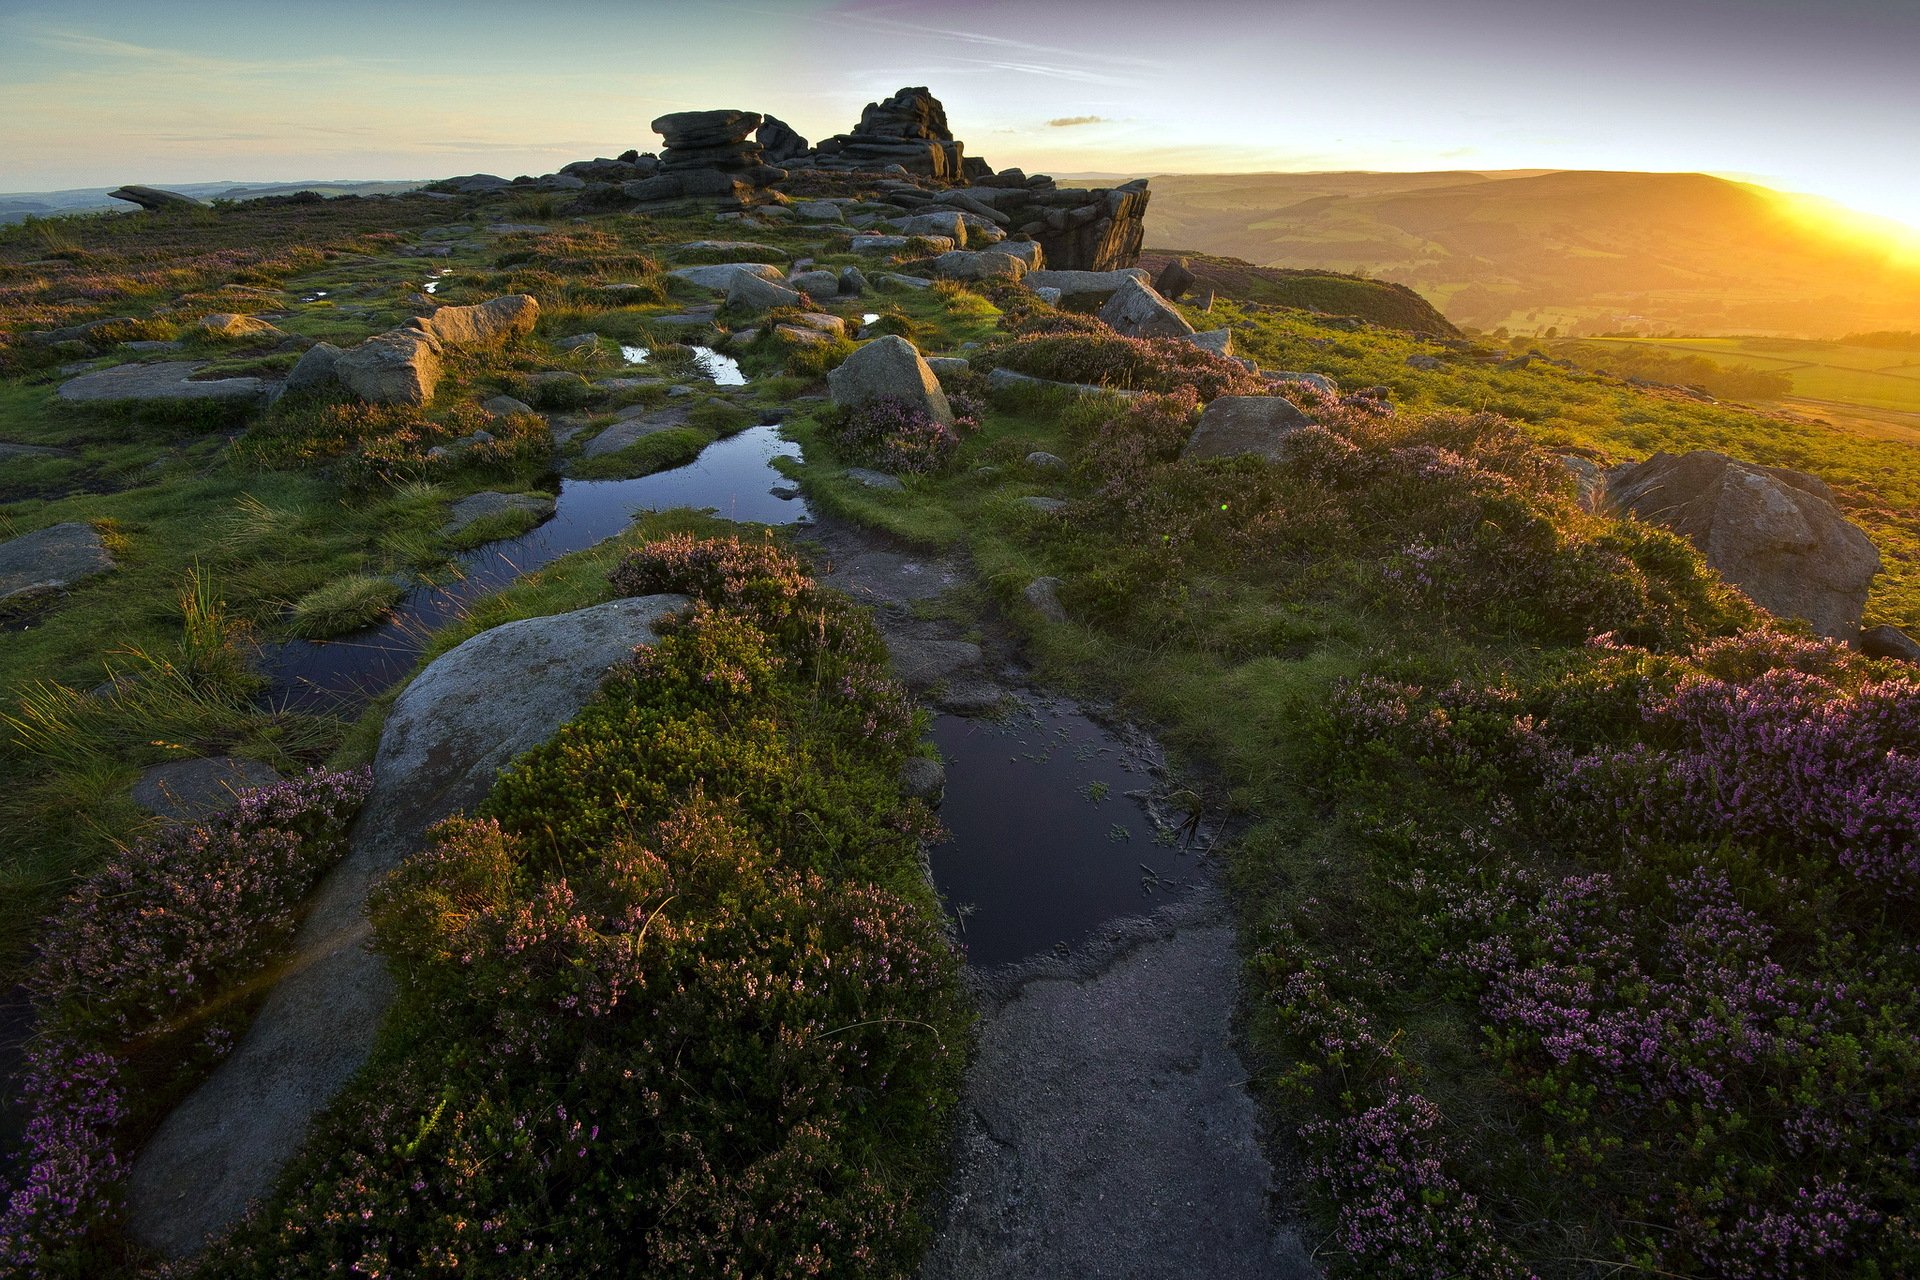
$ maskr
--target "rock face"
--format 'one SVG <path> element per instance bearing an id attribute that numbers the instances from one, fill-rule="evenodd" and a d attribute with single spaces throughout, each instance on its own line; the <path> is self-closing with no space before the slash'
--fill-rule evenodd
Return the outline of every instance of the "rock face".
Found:
<path id="1" fill-rule="evenodd" d="M 172 191 L 139 185 L 128 184 L 108 193 L 109 198 L 132 202 L 150 211 L 172 208 L 186 208 L 203 209 L 211 207 L 203 201 Z"/>
<path id="2" fill-rule="evenodd" d="M 1252 455 L 1272 461 L 1282 457 L 1282 443 L 1289 434 L 1311 423 L 1294 405 L 1280 397 L 1225 396 L 1216 399 L 1206 406 L 1182 454 L 1183 459 L 1219 458 Z"/>
<path id="3" fill-rule="evenodd" d="M 477 305 L 442 307 L 430 315 L 413 319 L 408 326 L 426 334 L 440 347 L 474 348 L 492 345 L 531 333 L 538 319 L 539 303 L 531 295 L 501 296 Z"/>
<path id="4" fill-rule="evenodd" d="M 426 316 L 413 318 L 406 327 L 378 335 L 332 357 L 331 375 L 357 397 L 376 404 L 423 405 L 432 399 L 442 372 L 442 351 L 488 347 L 531 332 L 538 319 L 538 301 L 528 295 L 509 295 L 471 306 L 444 307 Z M 318 380 L 322 372 L 316 367 L 311 373 Z"/>
<path id="5" fill-rule="evenodd" d="M 35 597 L 63 590 L 78 582 L 115 567 L 98 533 L 90 525 L 74 522 L 52 525 L 0 543 L 0 609 L 25 603 Z"/>
<path id="6" fill-rule="evenodd" d="M 775 165 L 781 165 L 805 155 L 809 149 L 807 141 L 783 121 L 771 116 L 765 116 L 754 135 L 756 141 L 761 148 L 764 162 Z"/>
<path id="7" fill-rule="evenodd" d="M 645 203 L 663 203 L 687 198 L 714 197 L 723 206 L 740 207 L 754 202 L 758 190 L 786 177 L 786 170 L 766 164 L 762 144 L 750 136 L 762 126 L 763 116 L 753 112 L 727 109 L 672 113 L 654 120 L 651 127 L 665 139 L 657 174 L 626 183 L 622 189 L 629 198 Z"/>
<path id="8" fill-rule="evenodd" d="M 210 757 L 167 762 L 147 769 L 133 787 L 132 798 L 139 807 L 166 819 L 199 820 L 231 806 L 242 793 L 282 781 L 282 774 L 261 762 L 233 757 Z"/>
<path id="9" fill-rule="evenodd" d="M 895 397 L 950 427 L 955 417 L 937 378 L 913 345 L 899 336 L 890 335 L 873 340 L 862 346 L 827 375 L 831 399 L 835 406 L 855 407 L 883 397 Z"/>
<path id="10" fill-rule="evenodd" d="M 1191 336 L 1195 331 L 1177 309 L 1149 285 L 1135 279 L 1127 279 L 1099 312 L 1099 318 L 1123 336 L 1142 338 Z"/>
<path id="11" fill-rule="evenodd" d="M 499 771 L 517 755 L 547 740 L 590 699 L 608 668 L 655 639 L 654 623 L 688 604 L 682 596 L 654 596 L 619 600 L 568 614 L 509 623 L 472 638 L 432 663 L 396 701 L 377 750 L 374 787 L 354 828 L 351 853 L 321 884 L 295 943 L 296 956 L 233 1054 L 165 1120 L 134 1164 L 128 1184 L 130 1231 L 139 1242 L 169 1257 L 182 1256 L 234 1222 L 294 1153 L 312 1117 L 364 1063 L 394 985 L 381 959 L 371 951 L 364 902 L 373 883 L 422 844 L 429 826 L 482 800 Z"/>
<path id="12" fill-rule="evenodd" d="M 1715 452 L 1701 451 L 1679 456 L 1662 453 L 1613 475 L 1607 500 L 1616 509 L 1669 528 L 1688 538 L 1723 577 L 1773 613 L 1805 619 L 1823 636 L 1856 641 L 1868 586 L 1881 565 L 1879 555 L 1864 533 L 1839 514 L 1827 485 L 1818 478 L 1785 469 L 1744 463 Z"/>
<path id="13" fill-rule="evenodd" d="M 1043 187 L 982 188 L 977 185 L 968 193 L 977 200 L 991 200 L 994 208 L 1008 217 L 1008 233 L 1030 237 L 1042 244 L 1047 262 L 1061 270 L 1108 271 L 1131 267 L 1137 262 L 1145 237 L 1144 218 L 1150 198 L 1147 180 L 1141 179 L 1111 189 L 1056 188 L 1048 179 Z"/>
<path id="14" fill-rule="evenodd" d="M 202 381 L 191 380 L 191 376 L 205 366 L 198 362 L 173 361 L 160 363 L 120 365 L 81 375 L 62 385 L 57 394 L 64 401 L 83 403 L 128 403 L 208 400 L 247 403 L 260 400 L 267 396 L 267 384 L 255 376 Z"/>
<path id="15" fill-rule="evenodd" d="M 904 88 L 885 101 L 868 104 L 853 131 L 822 141 L 806 161 L 811 167 L 845 170 L 882 170 L 896 163 L 914 175 L 950 181 L 963 180 L 964 145 L 954 140 L 942 106 L 925 87 Z"/>

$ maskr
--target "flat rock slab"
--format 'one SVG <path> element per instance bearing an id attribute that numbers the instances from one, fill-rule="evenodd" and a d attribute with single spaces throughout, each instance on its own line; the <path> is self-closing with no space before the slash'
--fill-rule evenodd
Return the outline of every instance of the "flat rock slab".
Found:
<path id="1" fill-rule="evenodd" d="M 442 536 L 456 536 L 478 522 L 511 511 L 524 511 L 538 522 L 551 517 L 556 509 L 553 499 L 534 494 L 485 491 L 458 500 L 450 507 L 450 520 L 440 531 Z"/>
<path id="2" fill-rule="evenodd" d="M 231 806 L 244 793 L 282 781 L 282 774 L 261 762 L 233 757 L 214 757 L 172 761 L 146 769 L 132 789 L 132 800 L 143 809 L 164 818 L 188 821 L 203 819 Z"/>
<path id="3" fill-rule="evenodd" d="M 584 447 L 584 456 L 590 458 L 598 457 L 621 450 L 651 435 L 687 426 L 690 420 L 690 409 L 684 405 L 673 405 L 620 418 L 596 436 Z"/>
<path id="4" fill-rule="evenodd" d="M 71 456 L 70 451 L 56 448 L 12 443 L 0 440 L 0 462 L 22 458 Z"/>
<path id="5" fill-rule="evenodd" d="M 43 528 L 0 543 L 0 602 L 18 601 L 64 589 L 115 566 L 98 533 L 87 523 L 69 522 Z"/>
<path id="6" fill-rule="evenodd" d="M 1118 952 L 1071 967 L 1040 961 L 986 1015 L 964 1093 L 962 1128 L 943 1226 L 923 1266 L 920 1280 L 1000 1280 L 1061 1275 L 1090 1280 L 1158 1280 L 1172 1275 L 1214 1280 L 1307 1280 L 1318 1275 L 1293 1233 L 1270 1217 L 1272 1171 L 1258 1141 L 1258 1114 L 1230 1033 L 1241 968 L 1231 925 L 1216 890 L 1207 889 L 1152 922 L 1131 922 Z"/>
<path id="7" fill-rule="evenodd" d="M 56 393 L 62 400 L 80 403 L 123 403 L 149 401 L 184 401 L 203 400 L 249 402 L 264 398 L 267 384 L 260 378 L 246 377 L 192 381 L 191 376 L 206 366 L 201 362 L 171 361 L 151 364 L 124 364 L 84 374 L 63 384 Z"/>
<path id="8" fill-rule="evenodd" d="M 547 740 L 590 699 L 609 668 L 655 638 L 654 623 L 688 604 L 684 597 L 659 595 L 618 600 L 576 612 L 509 623 L 473 637 L 433 662 L 397 699 L 383 731 L 374 767 L 375 785 L 353 829 L 351 851 L 318 888 L 282 979 L 230 1057 L 167 1118 L 135 1162 L 129 1180 L 129 1228 L 136 1241 L 171 1258 L 188 1254 L 239 1219 L 250 1201 L 265 1193 L 304 1137 L 312 1116 L 337 1094 L 366 1060 L 394 989 L 383 960 L 367 948 L 372 932 L 363 907 L 372 884 L 423 844 L 428 827 L 483 800 L 500 771 L 517 756 Z"/>

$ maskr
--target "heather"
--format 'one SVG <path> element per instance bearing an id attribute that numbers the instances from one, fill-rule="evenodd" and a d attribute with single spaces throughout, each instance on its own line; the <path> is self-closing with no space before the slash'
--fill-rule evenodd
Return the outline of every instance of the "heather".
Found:
<path id="1" fill-rule="evenodd" d="M 612 574 L 618 593 L 685 592 L 697 602 L 549 743 L 516 761 L 475 815 L 448 820 L 375 894 L 375 938 L 400 978 L 401 997 L 368 1073 L 333 1108 L 279 1193 L 194 1270 L 195 1275 L 309 1275 L 340 1268 L 371 1274 L 909 1276 L 927 1237 L 921 1203 L 938 1175 L 970 1018 L 917 852 L 932 815 L 900 794 L 895 775 L 921 730 L 864 612 L 818 587 L 792 556 L 760 541 L 671 535 L 638 547 Z"/>
<path id="2" fill-rule="evenodd" d="M 1214 354 L 1181 339 L 1124 337 L 1108 332 L 1033 332 L 1011 338 L 985 355 L 981 367 L 997 367 L 1054 381 L 1104 386 L 1112 389 L 1169 393 L 1189 386 L 1208 401 L 1221 395 L 1264 393 L 1265 385 L 1236 361 Z"/>
<path id="3" fill-rule="evenodd" d="M 955 421 L 950 425 L 897 397 L 881 396 L 861 405 L 837 410 L 828 428 L 843 459 L 896 474 L 926 474 L 944 469 L 955 459 L 962 435 L 977 428 L 983 409 L 970 397 L 956 391 L 951 397 Z"/>
<path id="4" fill-rule="evenodd" d="M 27 981 L 38 1025 L 19 1085 L 27 1116 L 25 1143 L 0 1220 L 0 1259 L 23 1276 L 91 1275 L 126 1263 L 115 1232 L 124 1175 L 137 1145 L 167 1109 L 230 1050 L 293 935 L 300 903 L 344 851 L 346 830 L 371 782 L 365 770 L 346 773 L 319 773 L 245 794 L 228 810 L 203 823 L 175 825 L 136 843 L 83 880 L 47 923 Z"/>

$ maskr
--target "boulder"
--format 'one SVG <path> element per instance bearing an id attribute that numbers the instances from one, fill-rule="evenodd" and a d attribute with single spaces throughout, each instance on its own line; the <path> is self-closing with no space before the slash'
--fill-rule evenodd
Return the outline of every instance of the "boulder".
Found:
<path id="1" fill-rule="evenodd" d="M 783 121 L 771 116 L 764 116 L 753 137 L 760 147 L 764 161 L 769 164 L 784 165 L 805 155 L 809 151 L 808 141 Z"/>
<path id="2" fill-rule="evenodd" d="M 1137 279 L 1130 279 L 1119 287 L 1099 313 L 1099 318 L 1123 336 L 1140 338 L 1192 336 L 1194 329 L 1177 310 L 1149 285 Z"/>
<path id="3" fill-rule="evenodd" d="M 1006 255 L 1020 261 L 1030 274 L 1043 268 L 1045 260 L 1043 248 L 1038 242 L 1030 240 L 1009 240 L 1000 241 L 987 247 L 984 252 Z"/>
<path id="4" fill-rule="evenodd" d="M 123 364 L 81 375 L 63 384 L 56 393 L 61 400 L 80 403 L 120 403 L 193 401 L 198 400 L 248 402 L 264 399 L 267 393 L 267 384 L 255 376 L 195 381 L 191 376 L 205 366 L 198 362 L 172 361 L 153 364 Z"/>
<path id="5" fill-rule="evenodd" d="M 844 338 L 846 334 L 846 322 L 841 317 L 825 313 L 809 311 L 800 313 L 795 319 L 793 324 L 831 338 Z"/>
<path id="6" fill-rule="evenodd" d="M 951 237 L 939 236 L 876 235 L 856 235 L 850 240 L 849 249 L 859 253 L 896 254 L 908 252 L 924 252 L 935 255 L 949 251 L 957 247 Z"/>
<path id="7" fill-rule="evenodd" d="M 1224 357 L 1233 357 L 1233 331 L 1227 327 L 1215 330 L 1189 334 L 1189 341 L 1202 349 Z"/>
<path id="8" fill-rule="evenodd" d="M 777 308 L 801 306 L 803 302 L 801 294 L 783 285 L 746 273 L 739 273 L 734 276 L 726 295 L 726 307 L 736 315 L 759 316 Z"/>
<path id="9" fill-rule="evenodd" d="M 332 368 L 337 379 L 350 393 L 369 403 L 419 406 L 431 401 L 442 371 L 438 348 L 430 336 L 418 330 L 402 329 L 375 336 L 337 355 Z"/>
<path id="10" fill-rule="evenodd" d="M 920 799 L 931 805 L 938 806 L 944 798 L 946 775 L 944 767 L 940 761 L 923 757 L 912 757 L 903 763 L 900 772 L 900 780 L 902 791 L 911 798 Z"/>
<path id="11" fill-rule="evenodd" d="M 845 220 L 844 211 L 839 204 L 829 201 L 799 201 L 790 206 L 795 215 L 804 221 L 841 223 Z"/>
<path id="12" fill-rule="evenodd" d="M 775 266 L 759 263 L 728 263 L 713 265 L 684 267 L 671 270 L 667 274 L 697 287 L 723 294 L 730 289 L 736 276 L 749 275 L 777 284 L 784 280 L 784 274 Z"/>
<path id="13" fill-rule="evenodd" d="M 1872 657 L 1897 659 L 1909 663 L 1920 664 L 1920 642 L 1901 629 L 1890 625 L 1880 625 L 1867 629 L 1860 637 L 1860 648 Z"/>
<path id="14" fill-rule="evenodd" d="M 619 451 L 649 436 L 687 426 L 690 420 L 690 409 L 683 404 L 649 410 L 642 406 L 634 406 L 636 412 L 624 413 L 612 424 L 589 441 L 584 450 L 584 457 L 595 458 Z"/>
<path id="15" fill-rule="evenodd" d="M 485 491 L 456 500 L 450 508 L 450 520 L 439 530 L 442 537 L 457 537 L 476 523 L 513 511 L 523 512 L 533 517 L 536 523 L 553 515 L 556 505 L 554 499 L 535 494 Z"/>
<path id="16" fill-rule="evenodd" d="M 969 373 L 971 369 L 971 362 L 963 357 L 925 357 L 926 363 L 936 376 L 943 379 Z"/>
<path id="17" fill-rule="evenodd" d="M 229 313 L 217 313 L 203 316 L 198 323 L 198 328 L 208 337 L 223 341 L 235 341 L 260 338 L 277 339 L 287 337 L 285 333 L 270 323 L 251 316 Z"/>
<path id="18" fill-rule="evenodd" d="M 1273 385 L 1282 385 L 1288 383 L 1300 383 L 1311 387 L 1324 396 L 1333 397 L 1339 394 L 1338 385 L 1333 379 L 1323 374 L 1293 371 L 1271 371 L 1262 375 L 1265 381 Z"/>
<path id="19" fill-rule="evenodd" d="M 862 271 L 857 266 L 847 266 L 840 271 L 840 292 L 852 296 L 860 296 L 872 292 L 872 286 Z"/>
<path id="20" fill-rule="evenodd" d="M 949 279 L 973 280 L 1002 279 L 1017 281 L 1025 274 L 1026 267 L 1018 257 L 986 251 L 976 252 L 957 250 L 942 254 L 933 261 L 933 269 L 936 276 Z"/>
<path id="21" fill-rule="evenodd" d="M 199 821 L 231 806 L 243 793 L 283 781 L 281 773 L 259 761 L 224 756 L 171 761 L 146 769 L 133 787 L 132 799 L 140 808 L 163 818 L 184 821 Z"/>
<path id="22" fill-rule="evenodd" d="M 1597 513 L 1603 510 L 1606 501 L 1607 475 L 1605 469 L 1593 459 L 1578 454 L 1565 454 L 1557 459 L 1573 481 L 1577 504 L 1581 509 L 1590 513 Z"/>
<path id="23" fill-rule="evenodd" d="M 878 398 L 893 397 L 949 426 L 955 421 L 952 410 L 935 375 L 912 344 L 899 336 L 888 335 L 864 344 L 828 375 L 830 397 L 835 406 L 856 407 Z"/>
<path id="24" fill-rule="evenodd" d="M 35 597 L 64 590 L 77 583 L 116 567 L 97 532 L 87 523 L 67 522 L 47 527 L 0 542 L 0 607 L 22 604 Z"/>
<path id="25" fill-rule="evenodd" d="M 1197 279 L 1190 270 L 1188 260 L 1183 258 L 1169 260 L 1153 283 L 1156 291 L 1169 300 L 1176 301 L 1197 283 Z"/>
<path id="26" fill-rule="evenodd" d="M 494 417 L 507 417 L 517 414 L 531 414 L 536 411 L 529 405 L 514 397 L 502 394 L 491 397 L 481 403 L 481 408 Z"/>
<path id="27" fill-rule="evenodd" d="M 1036 389 L 1070 392 L 1077 395 L 1110 395 L 1130 399 L 1141 394 L 1136 391 L 1090 384 L 1070 383 L 1040 378 L 1004 368 L 996 368 L 987 375 L 989 388 L 997 391 Z"/>
<path id="28" fill-rule="evenodd" d="M 818 300 L 830 299 L 839 296 L 841 275 L 829 270 L 814 270 L 797 273 L 787 281 L 787 286 Z"/>
<path id="29" fill-rule="evenodd" d="M 174 208 L 207 209 L 211 207 L 205 202 L 173 191 L 145 186 L 128 184 L 107 193 L 110 198 L 134 203 L 145 209 L 151 211 Z"/>
<path id="30" fill-rule="evenodd" d="M 1664 526 L 1687 537 L 1722 576 L 1771 612 L 1808 621 L 1821 635 L 1848 641 L 1857 640 L 1868 586 L 1880 567 L 1880 557 L 1864 533 L 1840 514 L 1824 481 L 1786 469 L 1746 463 L 1716 452 L 1699 451 L 1680 456 L 1662 453 L 1612 475 L 1607 500 L 1617 510 Z"/>
<path id="31" fill-rule="evenodd" d="M 1048 268 L 1031 272 L 1025 279 L 1027 286 L 1037 291 L 1050 288 L 1059 290 L 1063 302 L 1084 305 L 1107 302 L 1130 280 L 1145 283 L 1150 277 L 1144 269 L 1133 268 L 1111 271 L 1064 270 Z"/>
<path id="32" fill-rule="evenodd" d="M 747 140 L 762 124 L 764 118 L 757 113 L 725 109 L 673 113 L 655 119 L 650 126 L 666 140 L 659 160 L 662 170 L 705 169 L 741 171 L 763 166 L 764 152 L 760 142 Z"/>
<path id="33" fill-rule="evenodd" d="M 1273 461 L 1281 458 L 1283 442 L 1287 436 L 1311 423 L 1292 403 L 1280 397 L 1225 396 L 1208 403 L 1183 451 L 1183 459 L 1223 458 L 1250 455 Z"/>
<path id="34" fill-rule="evenodd" d="M 335 365 L 342 350 L 333 344 L 322 341 L 305 351 L 289 373 L 285 385 L 285 390 L 289 392 L 310 390 L 331 384 L 336 381 Z"/>
<path id="35" fill-rule="evenodd" d="M 1068 619 L 1066 612 L 1058 598 L 1057 592 L 1062 583 L 1060 578 L 1052 576 L 1043 576 L 1032 581 L 1023 591 L 1023 599 L 1046 620 L 1055 623 L 1065 623 Z"/>
<path id="36" fill-rule="evenodd" d="M 967 243 L 968 224 L 964 215 L 957 212 L 932 212 L 889 220 L 889 224 L 905 236 L 943 237 L 952 240 L 956 248 L 964 248 Z"/>
<path id="37" fill-rule="evenodd" d="M 477 305 L 441 307 L 429 316 L 414 318 L 408 327 L 428 335 L 438 346 L 465 349 L 485 347 L 532 333 L 538 319 L 540 305 L 533 296 L 521 294 L 499 297 Z"/>
<path id="38" fill-rule="evenodd" d="M 1066 470 L 1069 464 L 1059 456 L 1047 451 L 1035 450 L 1026 455 L 1024 461 L 1030 467 L 1041 470 Z"/>
<path id="39" fill-rule="evenodd" d="M 480 802 L 513 758 L 547 740 L 589 701 L 609 669 L 656 640 L 654 624 L 689 603 L 676 595 L 617 600 L 576 612 L 509 623 L 471 638 L 431 663 L 400 695 L 386 721 L 374 762 L 374 786 L 353 829 L 351 850 L 313 895 L 282 979 L 229 1057 L 165 1119 L 134 1163 L 127 1183 L 129 1231 L 138 1242 L 170 1258 L 185 1255 L 237 1220 L 297 1151 L 312 1118 L 365 1063 L 395 987 L 383 960 L 372 949 L 364 905 L 372 885 L 422 844 L 431 825 Z"/>
<path id="40" fill-rule="evenodd" d="M 865 468 L 851 467 L 844 470 L 845 477 L 865 487 L 885 492 L 904 492 L 904 484 L 898 477 L 885 473 Z"/>

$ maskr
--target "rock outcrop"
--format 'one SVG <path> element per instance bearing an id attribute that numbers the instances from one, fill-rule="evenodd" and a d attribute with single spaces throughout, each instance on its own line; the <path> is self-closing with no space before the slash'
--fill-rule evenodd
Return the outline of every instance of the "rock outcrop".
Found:
<path id="1" fill-rule="evenodd" d="M 764 162 L 774 165 L 781 165 L 805 155 L 810 149 L 806 139 L 800 135 L 783 121 L 770 115 L 764 117 L 754 136 L 761 148 Z"/>
<path id="2" fill-rule="evenodd" d="M 950 182 L 963 180 L 964 145 L 954 140 L 942 106 L 925 87 L 904 88 L 885 101 L 868 104 L 852 132 L 821 141 L 805 162 L 810 167 L 845 170 L 882 170 L 897 164 L 911 174 Z"/>
<path id="3" fill-rule="evenodd" d="M 763 117 L 753 112 L 727 109 L 672 113 L 652 121 L 654 131 L 661 134 L 666 144 L 658 159 L 659 173 L 622 184 L 621 190 L 628 199 L 644 204 L 666 204 L 689 199 L 711 201 L 723 208 L 746 208 L 763 199 L 760 190 L 787 177 L 787 170 L 766 164 L 761 143 L 750 136 L 762 125 Z"/>
<path id="4" fill-rule="evenodd" d="M 1290 402 L 1278 396 L 1222 396 L 1207 404 L 1182 454 L 1183 459 L 1223 458 L 1252 455 L 1271 461 L 1281 459 L 1285 438 L 1311 422 Z"/>
<path id="5" fill-rule="evenodd" d="M 935 375 L 912 343 L 896 335 L 888 335 L 864 344 L 827 376 L 833 405 L 854 408 L 885 396 L 898 399 L 949 426 L 955 421 L 952 409 Z"/>
<path id="6" fill-rule="evenodd" d="M 211 207 L 207 203 L 177 192 L 139 185 L 129 184 L 120 187 L 108 193 L 109 198 L 131 202 L 149 211 L 178 208 L 205 209 Z"/>
<path id="7" fill-rule="evenodd" d="M 196 381 L 193 376 L 205 366 L 199 362 L 171 361 L 152 364 L 122 364 L 83 374 L 63 384 L 56 393 L 61 400 L 78 403 L 133 404 L 144 402 L 224 401 L 245 404 L 263 400 L 269 392 L 264 380 L 251 376 Z"/>
<path id="8" fill-rule="evenodd" d="M 1662 453 L 1612 476 L 1607 499 L 1615 509 L 1667 527 L 1687 537 L 1721 575 L 1771 612 L 1808 621 L 1822 636 L 1857 641 L 1868 586 L 1880 567 L 1880 556 L 1864 533 L 1839 513 L 1827 484 L 1815 477 L 1781 468 L 1745 463 L 1716 452 L 1699 451 L 1680 456 Z"/>
<path id="9" fill-rule="evenodd" d="M 1136 279 L 1127 279 L 1099 312 L 1099 318 L 1123 336 L 1139 338 L 1186 337 L 1194 334 L 1194 330 L 1177 309 L 1148 284 Z"/>
<path id="10" fill-rule="evenodd" d="M 314 1113 L 327 1103 L 365 1061 L 394 986 L 382 959 L 371 951 L 364 902 L 374 882 L 422 844 L 431 825 L 482 800 L 511 759 L 548 739 L 587 702 L 610 667 L 655 640 L 654 623 L 687 605 L 683 596 L 653 596 L 618 600 L 576 612 L 510 623 L 477 635 L 434 661 L 397 699 L 382 734 L 374 766 L 374 787 L 353 830 L 352 850 L 316 892 L 283 979 L 231 1055 L 166 1119 L 134 1163 L 128 1182 L 128 1223 L 134 1239 L 168 1257 L 184 1255 L 236 1220 L 296 1151 Z"/>
<path id="11" fill-rule="evenodd" d="M 538 320 L 538 301 L 529 295 L 509 295 L 476 305 L 445 307 L 410 321 L 405 327 L 370 338 L 353 348 L 317 358 L 310 367 L 305 360 L 294 369 L 302 388 L 310 389 L 335 380 L 358 398 L 375 404 L 422 405 L 432 400 L 442 373 L 442 353 L 451 350 L 471 350 L 496 345 L 530 333 Z"/>

